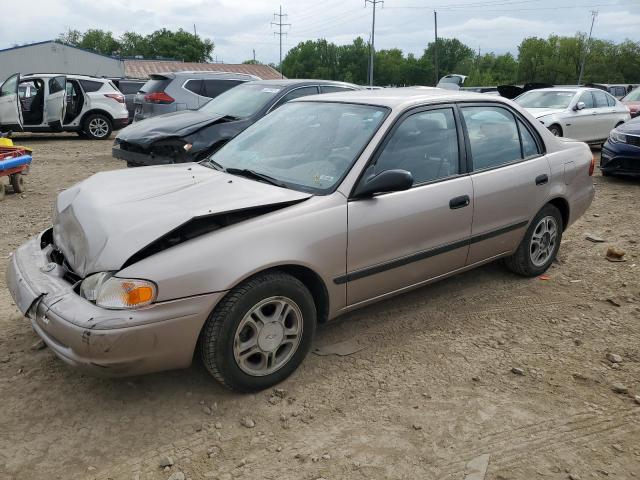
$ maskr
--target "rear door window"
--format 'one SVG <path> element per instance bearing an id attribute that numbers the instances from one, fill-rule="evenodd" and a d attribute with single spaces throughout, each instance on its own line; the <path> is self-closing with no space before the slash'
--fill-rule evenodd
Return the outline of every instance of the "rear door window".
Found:
<path id="1" fill-rule="evenodd" d="M 191 79 L 193 80 L 189 80 L 184 84 L 184 88 L 198 95 L 204 95 L 203 90 L 203 81 L 201 80 L 197 80 Z"/>
<path id="2" fill-rule="evenodd" d="M 514 115 L 507 109 L 495 106 L 475 106 L 461 108 L 471 149 L 474 170 L 481 170 L 500 166 L 522 159 L 522 153 L 518 128 Z"/>
<path id="3" fill-rule="evenodd" d="M 215 98 L 220 94 L 244 82 L 240 80 L 204 80 L 204 91 L 203 95 L 210 98 Z"/>
<path id="4" fill-rule="evenodd" d="M 51 94 L 65 90 L 66 86 L 66 84 L 65 77 L 59 76 L 61 77 L 54 77 L 49 80 L 49 94 Z"/>
<path id="5" fill-rule="evenodd" d="M 329 93 L 342 92 L 351 91 L 354 89 L 345 87 L 332 85 L 322 85 L 320 87 L 321 89 L 321 93 Z"/>
<path id="6" fill-rule="evenodd" d="M 84 91 L 87 93 L 95 92 L 101 89 L 104 83 L 100 82 L 87 80 L 79 80 L 80 83 Z"/>
<path id="7" fill-rule="evenodd" d="M 536 156 L 541 154 L 540 149 L 533 135 L 527 126 L 519 119 L 518 119 L 517 123 L 519 128 L 522 145 L 522 151 L 524 159 Z"/>
<path id="8" fill-rule="evenodd" d="M 312 95 L 319 94 L 318 87 L 314 86 L 307 86 L 294 89 L 282 97 L 276 104 L 275 109 L 286 103 L 296 98 Z"/>

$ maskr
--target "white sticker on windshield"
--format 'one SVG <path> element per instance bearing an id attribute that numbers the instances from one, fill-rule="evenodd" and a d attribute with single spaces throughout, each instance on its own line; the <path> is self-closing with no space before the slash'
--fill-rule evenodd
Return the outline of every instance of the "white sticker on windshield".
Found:
<path id="1" fill-rule="evenodd" d="M 270 88 L 266 87 L 262 89 L 262 92 L 269 93 L 277 93 L 281 90 L 277 88 Z"/>

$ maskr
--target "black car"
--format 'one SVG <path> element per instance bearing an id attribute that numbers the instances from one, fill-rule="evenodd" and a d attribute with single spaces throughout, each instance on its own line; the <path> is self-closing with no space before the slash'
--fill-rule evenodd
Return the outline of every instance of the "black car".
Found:
<path id="1" fill-rule="evenodd" d="M 139 166 L 178 163 L 197 161 L 210 155 L 231 139 L 271 111 L 293 99 L 310 95 L 361 89 L 358 86 L 341 82 L 317 80 L 282 80 L 248 81 L 221 94 L 197 110 L 183 111 L 157 116 L 134 123 L 121 131 L 115 140 L 112 153 L 115 158 L 125 160 L 128 166 Z"/>
<path id="2" fill-rule="evenodd" d="M 612 130 L 607 140 L 602 147 L 600 166 L 603 176 L 614 175 L 614 174 L 640 176 L 640 118 L 636 118 L 621 125 Z"/>

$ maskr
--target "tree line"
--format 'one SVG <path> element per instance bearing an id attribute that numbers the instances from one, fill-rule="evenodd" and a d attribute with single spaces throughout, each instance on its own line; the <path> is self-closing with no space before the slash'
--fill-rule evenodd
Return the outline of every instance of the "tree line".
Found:
<path id="1" fill-rule="evenodd" d="M 571 37 L 552 35 L 546 39 L 534 37 L 526 38 L 519 44 L 517 57 L 509 53 L 497 55 L 493 53 L 480 54 L 456 39 L 439 38 L 437 45 L 439 76 L 451 73 L 457 73 L 469 76 L 465 85 L 474 86 L 538 82 L 560 85 L 577 84 L 582 57 L 587 51 L 583 81 L 597 83 L 640 83 L 640 43 L 629 40 L 619 43 L 592 38 L 587 47 L 587 37 L 580 33 Z M 282 68 L 284 75 L 290 78 L 319 78 L 366 84 L 368 70 L 369 44 L 359 37 L 350 44 L 337 45 L 323 39 L 303 41 L 291 49 L 283 60 Z M 376 51 L 374 59 L 374 83 L 381 86 L 432 85 L 436 83 L 435 61 L 436 43 L 431 41 L 419 57 L 396 48 Z"/>
<path id="2" fill-rule="evenodd" d="M 74 46 L 110 56 L 131 57 L 143 57 L 147 59 L 159 59 L 163 58 L 181 60 L 187 62 L 206 62 L 211 60 L 211 56 L 214 49 L 214 43 L 208 39 L 203 39 L 197 35 L 181 29 L 173 31 L 163 28 L 145 36 L 134 32 L 126 32 L 117 38 L 113 36 L 112 32 L 95 29 L 91 29 L 84 32 L 70 29 L 58 37 L 58 41 Z"/>

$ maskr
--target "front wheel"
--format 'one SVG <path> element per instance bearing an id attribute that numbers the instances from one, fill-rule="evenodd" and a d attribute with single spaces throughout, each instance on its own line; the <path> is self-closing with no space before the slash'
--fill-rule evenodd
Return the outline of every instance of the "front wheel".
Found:
<path id="1" fill-rule="evenodd" d="M 511 256 L 505 259 L 505 265 L 513 272 L 523 276 L 532 277 L 540 275 L 548 269 L 555 258 L 560 246 L 563 229 L 563 222 L 561 212 L 554 206 L 548 203 L 534 218 L 516 252 Z"/>
<path id="2" fill-rule="evenodd" d="M 109 118 L 102 114 L 91 114 L 85 119 L 83 131 L 89 139 L 99 140 L 108 139 L 112 132 L 112 123 Z"/>
<path id="3" fill-rule="evenodd" d="M 26 189 L 25 185 L 24 176 L 20 173 L 16 173 L 10 176 L 10 182 L 13 189 L 13 192 L 17 194 L 25 192 Z"/>
<path id="4" fill-rule="evenodd" d="M 558 137 L 562 137 L 563 133 L 561 127 L 558 125 L 552 125 L 549 127 L 549 131 L 555 136 Z"/>
<path id="5" fill-rule="evenodd" d="M 313 298 L 308 289 L 296 278 L 281 272 L 275 271 L 257 275 L 231 290 L 210 315 L 201 333 L 199 343 L 202 361 L 211 375 L 228 388 L 242 392 L 259 391 L 270 387 L 282 381 L 297 369 L 310 349 L 316 326 L 316 310 Z"/>

